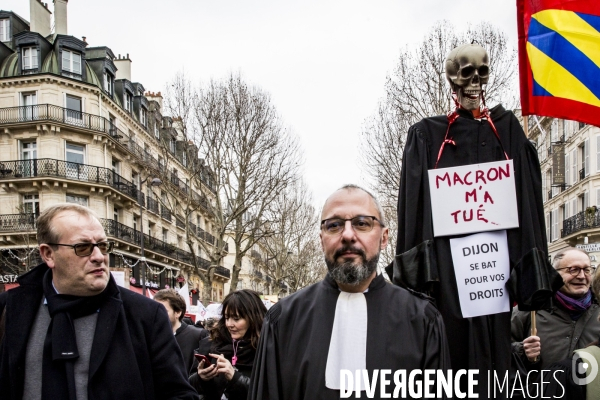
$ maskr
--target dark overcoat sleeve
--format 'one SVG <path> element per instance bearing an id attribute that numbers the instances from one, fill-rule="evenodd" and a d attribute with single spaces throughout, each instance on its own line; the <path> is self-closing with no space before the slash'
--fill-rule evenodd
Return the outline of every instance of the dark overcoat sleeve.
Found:
<path id="1" fill-rule="evenodd" d="M 184 366 L 183 358 L 173 335 L 164 307 L 157 307 L 149 336 L 148 344 L 151 361 L 156 399 L 183 400 L 195 400 L 199 398 L 198 395 L 189 384 Z"/>
<path id="2" fill-rule="evenodd" d="M 446 371 L 451 369 L 449 347 L 446 335 L 445 326 L 441 314 L 433 305 L 429 305 L 425 311 L 427 317 L 427 336 L 426 347 L 424 353 L 424 361 L 423 370 L 429 370 L 427 369 Z"/>
<path id="3" fill-rule="evenodd" d="M 278 320 L 281 313 L 281 307 L 277 304 L 270 308 L 264 320 L 262 328 L 258 347 L 254 362 L 251 378 L 250 389 L 248 395 L 248 400 L 277 400 L 283 398 L 283 389 L 281 385 L 280 373 L 281 373 L 278 350 Z"/>

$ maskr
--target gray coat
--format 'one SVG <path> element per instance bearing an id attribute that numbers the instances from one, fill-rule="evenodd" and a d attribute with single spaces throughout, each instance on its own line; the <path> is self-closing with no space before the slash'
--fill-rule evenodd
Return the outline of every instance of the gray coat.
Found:
<path id="1" fill-rule="evenodd" d="M 524 353 L 522 341 L 529 336 L 531 327 L 530 312 L 519 311 L 516 306 L 513 310 L 511 321 L 511 331 L 512 341 L 516 342 L 515 349 L 526 365 L 532 369 L 547 369 L 551 364 L 571 357 L 574 350 L 586 347 L 592 342 L 597 341 L 600 335 L 600 307 L 595 299 L 589 309 L 576 321 L 572 321 L 567 311 L 559 305 L 554 305 L 550 310 L 540 310 L 536 312 L 537 335 L 540 339 L 541 350 L 540 361 L 534 364 L 530 363 Z"/>

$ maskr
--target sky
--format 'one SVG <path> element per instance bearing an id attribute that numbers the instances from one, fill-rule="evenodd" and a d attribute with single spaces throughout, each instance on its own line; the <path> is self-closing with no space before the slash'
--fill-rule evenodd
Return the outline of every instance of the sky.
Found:
<path id="1" fill-rule="evenodd" d="M 246 82 L 268 92 L 285 125 L 299 138 L 304 152 L 303 176 L 312 193 L 314 205 L 320 210 L 327 196 L 344 184 L 353 183 L 368 186 L 368 177 L 360 163 L 360 136 L 365 120 L 374 114 L 379 100 L 383 98 L 385 79 L 395 66 L 401 48 L 417 45 L 437 21 L 449 20 L 458 31 L 483 21 L 490 22 L 505 32 L 514 48 L 517 44 L 516 0 L 481 0 L 477 2 L 465 0 L 286 0 L 164 0 L 69 0 L 68 5 L 68 35 L 85 37 L 90 46 L 108 46 L 116 56 L 128 54 L 132 60 L 132 82 L 141 82 L 147 91 L 162 92 L 177 73 L 184 72 L 195 82 L 207 82 L 211 79 L 221 79 L 232 73 L 240 73 Z M 29 21 L 29 0 L 3 0 L 0 8 L 15 12 Z M 54 5 L 48 0 L 50 11 Z"/>

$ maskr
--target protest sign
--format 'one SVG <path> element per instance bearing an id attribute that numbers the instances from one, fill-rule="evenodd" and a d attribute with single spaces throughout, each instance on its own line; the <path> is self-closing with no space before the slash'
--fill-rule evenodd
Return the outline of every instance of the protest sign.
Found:
<path id="1" fill-rule="evenodd" d="M 515 228 L 519 226 L 513 164 L 512 160 L 502 161 L 448 168 L 428 170 L 434 231 L 435 237 Z"/>
<path id="2" fill-rule="evenodd" d="M 505 286 L 510 274 L 510 264 L 506 231 L 497 231 L 480 233 L 460 238 L 450 239 L 450 243 L 461 309 L 463 318 L 487 315 L 510 311 L 509 295 Z"/>

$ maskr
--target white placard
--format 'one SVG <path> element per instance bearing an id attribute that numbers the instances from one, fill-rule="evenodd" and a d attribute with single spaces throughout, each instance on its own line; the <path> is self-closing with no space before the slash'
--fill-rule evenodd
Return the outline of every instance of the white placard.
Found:
<path id="1" fill-rule="evenodd" d="M 435 237 L 515 228 L 519 226 L 515 186 L 513 160 L 494 162 L 439 169 L 428 170 L 434 232 Z"/>
<path id="2" fill-rule="evenodd" d="M 455 239 L 450 239 L 450 243 L 461 309 L 463 318 L 487 315 L 510 311 L 509 294 L 505 286 L 510 274 L 510 266 L 506 230 L 486 232 Z"/>
<path id="3" fill-rule="evenodd" d="M 115 281 L 118 286 L 125 287 L 125 272 L 123 271 L 111 271 L 111 275 L 112 274 Z"/>

